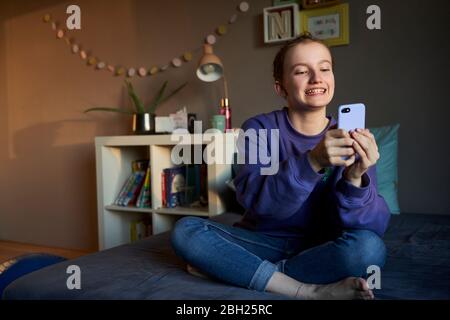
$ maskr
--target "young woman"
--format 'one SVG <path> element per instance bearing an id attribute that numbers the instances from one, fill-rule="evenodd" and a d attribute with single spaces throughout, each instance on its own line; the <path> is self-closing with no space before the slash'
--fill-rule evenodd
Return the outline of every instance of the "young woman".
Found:
<path id="1" fill-rule="evenodd" d="M 235 179 L 238 200 L 247 210 L 241 222 L 233 227 L 194 217 L 186 217 L 178 221 L 172 235 L 172 244 L 177 254 L 195 268 L 208 275 L 228 283 L 254 290 L 271 292 L 304 299 L 374 299 L 373 293 L 368 287 L 366 280 L 368 265 L 384 266 L 386 252 L 382 237 L 388 224 L 390 213 L 384 199 L 377 194 L 375 165 L 379 157 L 377 145 L 373 135 L 366 129 L 349 132 L 336 129 L 336 120 L 326 116 L 326 107 L 333 98 L 335 87 L 331 52 L 324 44 L 308 35 L 303 35 L 283 47 L 276 56 L 274 63 L 275 91 L 286 99 L 288 107 L 266 114 L 259 115 L 248 120 L 243 125 L 242 130 L 279 129 L 279 171 L 272 175 L 261 175 L 262 164 L 246 162 Z M 243 138 L 238 145 L 239 152 L 245 152 L 247 159 L 253 144 L 270 144 L 268 136 L 266 141 Z"/>

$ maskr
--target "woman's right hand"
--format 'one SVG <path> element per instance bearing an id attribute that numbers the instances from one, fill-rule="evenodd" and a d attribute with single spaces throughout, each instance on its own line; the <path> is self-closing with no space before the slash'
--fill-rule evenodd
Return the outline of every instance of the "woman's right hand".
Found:
<path id="1" fill-rule="evenodd" d="M 353 164 L 355 160 L 355 151 L 352 146 L 354 141 L 346 130 L 340 129 L 332 129 L 327 131 L 323 139 L 317 144 L 315 148 L 308 153 L 308 158 L 311 165 L 316 172 L 318 172 L 325 168 L 333 166 L 343 166 L 347 167 Z"/>

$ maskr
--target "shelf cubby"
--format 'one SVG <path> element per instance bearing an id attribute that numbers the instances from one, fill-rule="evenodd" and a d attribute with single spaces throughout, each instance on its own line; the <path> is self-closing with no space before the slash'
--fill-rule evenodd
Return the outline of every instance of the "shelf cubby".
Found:
<path id="1" fill-rule="evenodd" d="M 130 242 L 130 224 L 147 215 L 151 215 L 153 235 L 170 230 L 179 218 L 186 216 L 209 217 L 220 214 L 226 211 L 225 199 L 226 183 L 231 177 L 231 165 L 235 149 L 236 133 L 216 134 L 188 134 L 183 136 L 184 145 L 196 146 L 201 145 L 203 149 L 212 147 L 219 153 L 226 156 L 226 160 L 224 164 L 207 162 L 208 207 L 186 207 L 162 208 L 161 175 L 163 169 L 177 166 L 171 159 L 172 150 L 179 141 L 170 135 L 100 137 L 96 138 L 97 198 L 98 214 L 98 229 L 99 249 L 102 250 Z M 149 159 L 151 178 L 151 208 L 125 207 L 114 205 L 115 200 L 125 182 L 132 173 L 131 164 L 134 160 Z M 208 152 L 202 153 L 208 157 Z"/>

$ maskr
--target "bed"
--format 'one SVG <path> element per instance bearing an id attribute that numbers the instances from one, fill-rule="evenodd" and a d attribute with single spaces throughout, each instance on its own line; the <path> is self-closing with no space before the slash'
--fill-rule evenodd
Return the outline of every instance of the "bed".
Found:
<path id="1" fill-rule="evenodd" d="M 186 272 L 184 263 L 176 257 L 170 245 L 170 234 L 167 232 L 135 243 L 121 246 L 71 260 L 61 262 L 21 277 L 9 285 L 4 292 L 3 299 L 11 300 L 24 299 L 173 299 L 181 300 L 206 299 L 231 300 L 284 299 L 284 297 L 274 294 L 257 292 L 231 286 L 218 282 L 195 277 Z M 388 250 L 388 257 L 386 265 L 382 272 L 381 285 L 382 289 L 374 291 L 377 299 L 450 299 L 450 216 L 403 213 L 392 217 L 385 239 Z M 81 269 L 81 290 L 68 290 L 66 285 L 67 275 L 66 270 L 69 265 L 78 265 Z M 233 213 L 227 213 L 214 219 L 221 222 L 231 224 L 241 216 Z"/>

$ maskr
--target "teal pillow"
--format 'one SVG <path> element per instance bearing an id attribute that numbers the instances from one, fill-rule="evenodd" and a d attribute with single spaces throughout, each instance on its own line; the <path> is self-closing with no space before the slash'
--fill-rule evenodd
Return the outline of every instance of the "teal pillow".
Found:
<path id="1" fill-rule="evenodd" d="M 385 200 L 392 214 L 399 214 L 400 210 L 398 200 L 398 132 L 400 125 L 398 124 L 394 124 L 396 125 L 373 128 L 369 128 L 369 129 L 375 137 L 379 149 L 380 157 L 377 163 L 377 184 L 378 192 Z"/>

